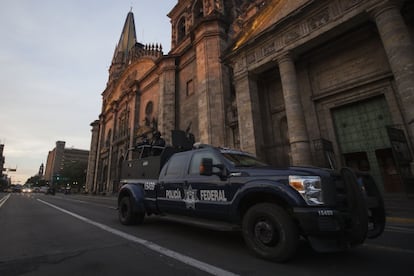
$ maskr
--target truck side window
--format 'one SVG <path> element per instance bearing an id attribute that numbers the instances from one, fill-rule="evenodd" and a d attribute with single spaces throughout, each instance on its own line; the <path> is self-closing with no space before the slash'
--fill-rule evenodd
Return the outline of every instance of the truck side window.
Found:
<path id="1" fill-rule="evenodd" d="M 187 165 L 187 158 L 185 155 L 181 155 L 177 154 L 173 156 L 172 156 L 168 164 L 167 170 L 165 176 L 168 177 L 175 177 L 180 176 L 183 174 L 182 173 Z"/>
<path id="2" fill-rule="evenodd" d="M 209 158 L 213 159 L 213 165 L 221 164 L 220 160 L 212 153 L 210 152 L 195 152 L 193 156 L 191 162 L 189 170 L 189 174 L 192 175 L 198 175 L 200 174 L 199 169 L 199 167 L 203 158 Z M 217 173 L 220 170 L 217 168 L 213 168 L 213 172 Z"/>

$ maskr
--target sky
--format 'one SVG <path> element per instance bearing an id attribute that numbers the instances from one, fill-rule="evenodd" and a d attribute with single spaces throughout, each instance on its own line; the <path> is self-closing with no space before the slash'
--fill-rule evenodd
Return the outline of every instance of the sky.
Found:
<path id="1" fill-rule="evenodd" d="M 179 0 L 0 0 L 0 144 L 4 144 L 5 168 L 17 169 L 16 172 L 8 172 L 8 176 L 12 178 L 12 183 L 24 184 L 28 178 L 37 174 L 42 163 L 46 166 L 48 152 L 54 149 L 57 141 L 66 141 L 66 148 L 72 148 L 89 150 L 91 139 L 91 123 L 99 117 L 102 101 L 101 94 L 105 89 L 108 78 L 108 70 L 128 12 L 133 9 L 137 38 L 140 43 L 161 43 L 165 55 L 171 48 L 171 24 L 167 15 Z"/>

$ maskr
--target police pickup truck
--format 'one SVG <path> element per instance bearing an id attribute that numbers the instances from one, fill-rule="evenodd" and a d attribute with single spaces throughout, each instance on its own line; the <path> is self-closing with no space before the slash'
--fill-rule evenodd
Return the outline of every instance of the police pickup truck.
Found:
<path id="1" fill-rule="evenodd" d="M 122 185 L 118 198 L 118 213 L 120 222 L 126 225 L 142 223 L 146 215 L 159 215 L 203 226 L 219 226 L 228 229 L 241 231 L 247 246 L 258 256 L 278 262 L 284 262 L 291 258 L 297 249 L 300 238 L 306 239 L 316 251 L 323 252 L 339 251 L 362 244 L 366 238 L 376 238 L 384 231 L 385 217 L 383 199 L 371 175 L 355 172 L 347 167 L 338 171 L 312 167 L 292 167 L 280 169 L 274 168 L 258 160 L 250 154 L 236 150 L 217 148 L 207 145 L 200 145 L 191 149 L 187 146 L 152 147 L 148 145 L 143 145 L 134 150 L 136 157 L 124 162 Z"/>

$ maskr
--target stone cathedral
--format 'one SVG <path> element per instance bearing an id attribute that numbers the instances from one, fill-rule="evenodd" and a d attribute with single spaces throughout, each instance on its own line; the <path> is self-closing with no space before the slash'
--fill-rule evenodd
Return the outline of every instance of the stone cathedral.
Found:
<path id="1" fill-rule="evenodd" d="M 87 177 L 87 190 L 94 193 L 114 193 L 118 192 L 122 161 L 129 157 L 128 150 L 134 147 L 144 135 L 151 137 L 158 129 L 167 143 L 171 143 L 171 131 L 175 129 L 190 130 L 196 141 L 213 145 L 238 148 L 252 153 L 273 166 L 307 165 L 334 168 L 345 166 L 372 173 L 384 193 L 414 193 L 413 163 L 414 127 L 414 0 L 334 0 L 328 1 L 296 0 L 179 0 L 167 15 L 171 21 L 171 51 L 164 53 L 160 44 L 143 45 L 136 36 L 133 12 L 128 14 L 110 65 L 108 82 L 102 94 L 102 109 L 97 120 L 92 123 L 92 135 Z"/>

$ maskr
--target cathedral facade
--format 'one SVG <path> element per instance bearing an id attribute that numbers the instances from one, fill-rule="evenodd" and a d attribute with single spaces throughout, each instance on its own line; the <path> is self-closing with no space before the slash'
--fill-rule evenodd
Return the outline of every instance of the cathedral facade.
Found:
<path id="1" fill-rule="evenodd" d="M 130 157 L 128 152 L 146 134 L 149 138 L 158 129 L 167 143 L 171 143 L 171 131 L 175 129 L 190 130 L 198 141 L 218 146 L 234 147 L 251 152 L 274 166 L 309 165 L 336 168 L 347 166 L 372 173 L 384 193 L 414 193 L 413 169 L 414 109 L 414 5 L 411 1 L 373 0 L 368 1 L 356 0 L 315 1 L 309 0 L 179 0 L 169 14 L 172 29 L 171 50 L 166 55 L 159 44 L 143 45 L 137 41 L 133 13 L 128 13 L 109 71 L 109 80 L 102 94 L 102 110 L 97 121 L 92 123 L 92 135 L 87 177 L 88 191 L 110 193 L 118 191 L 122 161 Z"/>

